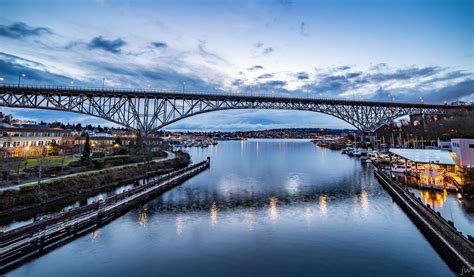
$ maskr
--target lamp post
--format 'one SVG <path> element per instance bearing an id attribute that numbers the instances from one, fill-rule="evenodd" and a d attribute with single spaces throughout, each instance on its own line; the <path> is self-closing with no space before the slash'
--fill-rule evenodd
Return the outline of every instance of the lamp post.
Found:
<path id="1" fill-rule="evenodd" d="M 24 79 L 26 76 L 27 75 L 23 73 L 19 75 L 18 78 L 18 88 L 20 85 L 22 76 Z"/>
<path id="2" fill-rule="evenodd" d="M 102 90 L 104 90 L 105 86 L 105 84 L 106 78 L 103 78 Z"/>
<path id="3" fill-rule="evenodd" d="M 390 99 L 392 103 L 394 102 L 394 98 L 391 92 L 389 90 Z"/>
<path id="4" fill-rule="evenodd" d="M 185 91 L 186 82 L 184 80 L 182 84 L 183 86 L 182 92 L 184 93 Z"/>

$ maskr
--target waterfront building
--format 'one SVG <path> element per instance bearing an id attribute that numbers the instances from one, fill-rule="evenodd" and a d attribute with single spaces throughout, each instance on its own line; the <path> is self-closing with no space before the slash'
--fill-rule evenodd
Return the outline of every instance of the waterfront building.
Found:
<path id="1" fill-rule="evenodd" d="M 420 186 L 426 188 L 430 188 L 442 190 L 447 189 L 455 191 L 462 185 L 461 169 L 450 152 L 436 149 L 416 149 L 392 148 L 388 150 L 395 156 L 392 165 L 392 172 L 405 173 L 418 178 Z"/>
<path id="2" fill-rule="evenodd" d="M 448 151 L 452 149 L 451 145 L 451 141 L 449 140 L 442 140 L 438 139 L 437 146 L 438 144 L 438 149 L 443 150 L 444 150 Z"/>
<path id="3" fill-rule="evenodd" d="M 12 125 L 5 123 L 0 123 L 0 151 L 3 157 L 35 157 L 42 156 L 48 150 L 47 148 L 53 141 L 62 148 L 67 149 L 72 148 L 74 142 L 74 138 L 71 133 L 71 131 L 59 128 L 51 128 L 47 125 L 36 125 L 32 124 L 18 125 Z"/>
<path id="4" fill-rule="evenodd" d="M 89 135 L 89 139 L 92 152 L 97 152 L 108 153 L 112 152 L 114 147 L 118 147 L 120 145 L 116 145 L 116 138 L 120 137 L 123 146 L 129 143 L 130 137 L 121 136 L 115 136 L 111 134 L 105 133 L 98 133 L 90 132 Z M 78 135 L 75 139 L 74 143 L 75 145 L 75 153 L 81 153 L 85 143 L 86 138 L 85 135 Z"/>
<path id="5" fill-rule="evenodd" d="M 125 131 L 119 130 L 119 131 L 103 133 L 89 132 L 89 139 L 92 153 L 112 153 L 115 148 L 121 147 L 117 143 L 117 139 L 120 139 L 121 145 L 125 146 L 130 144 L 130 141 L 135 139 L 138 137 L 130 131 Z M 157 151 L 164 148 L 163 140 L 159 137 L 155 135 L 149 135 L 146 140 L 146 145 L 151 146 L 153 151 Z M 81 133 L 76 135 L 74 142 L 74 153 L 82 153 L 86 138 L 85 133 Z"/>
<path id="6" fill-rule="evenodd" d="M 460 167 L 465 168 L 474 168 L 474 139 L 471 138 L 469 139 L 453 138 L 455 139 L 451 139 L 451 146 L 454 156 L 455 159 Z"/>

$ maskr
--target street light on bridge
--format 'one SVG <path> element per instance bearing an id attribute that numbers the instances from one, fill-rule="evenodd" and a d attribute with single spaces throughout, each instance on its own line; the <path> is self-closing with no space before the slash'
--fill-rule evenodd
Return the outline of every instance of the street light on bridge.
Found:
<path id="1" fill-rule="evenodd" d="M 185 87 L 186 83 L 184 80 L 182 84 L 183 85 L 183 89 L 182 90 L 184 94 L 185 91 Z"/>
<path id="2" fill-rule="evenodd" d="M 18 88 L 20 85 L 22 76 L 24 79 L 26 76 L 27 75 L 23 73 L 19 75 L 18 82 Z"/>

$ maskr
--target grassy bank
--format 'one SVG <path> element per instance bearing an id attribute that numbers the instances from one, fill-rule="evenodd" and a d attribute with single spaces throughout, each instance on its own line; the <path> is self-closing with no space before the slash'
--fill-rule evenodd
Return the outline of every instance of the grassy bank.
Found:
<path id="1" fill-rule="evenodd" d="M 145 177 L 150 174 L 158 174 L 164 170 L 183 167 L 189 164 L 190 158 L 187 153 L 178 152 L 175 159 L 159 162 L 153 162 L 145 166 L 145 165 L 116 169 L 112 169 L 97 173 L 85 174 L 77 176 L 46 182 L 39 185 L 35 184 L 24 186 L 19 190 L 8 190 L 0 192 L 0 217 L 7 216 L 20 212 L 24 212 L 30 210 L 42 209 L 49 205 L 53 205 L 58 202 L 66 203 L 68 199 L 73 199 L 76 201 L 82 197 L 88 197 L 92 193 L 96 193 L 110 189 L 115 186 L 138 179 Z"/>

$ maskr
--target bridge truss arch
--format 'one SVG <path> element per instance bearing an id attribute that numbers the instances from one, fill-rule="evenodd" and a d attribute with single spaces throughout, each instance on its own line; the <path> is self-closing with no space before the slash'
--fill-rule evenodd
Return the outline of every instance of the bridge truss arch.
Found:
<path id="1" fill-rule="evenodd" d="M 366 132 L 372 132 L 395 119 L 405 115 L 428 114 L 445 114 L 453 110 L 465 110 L 471 107 L 440 105 L 365 101 L 356 101 L 333 99 L 286 97 L 270 95 L 257 95 L 213 93 L 186 93 L 143 90 L 82 88 L 68 87 L 22 86 L 4 85 L 0 87 L 0 106 L 9 107 L 44 109 L 80 113 L 104 119 L 134 130 L 146 133 L 152 133 L 170 124 L 185 118 L 204 113 L 215 111 L 239 109 L 266 109 L 312 111 L 327 114 L 343 120 L 360 130 Z"/>

